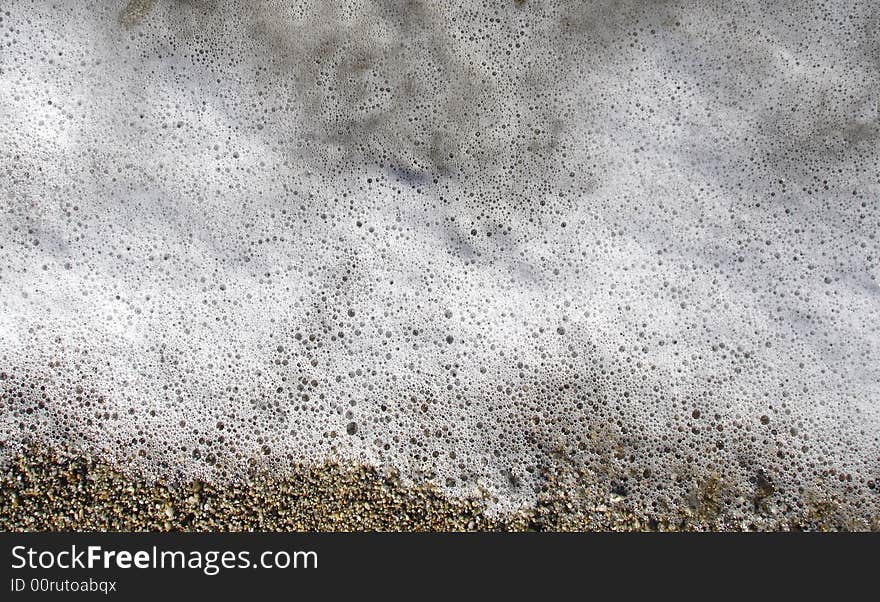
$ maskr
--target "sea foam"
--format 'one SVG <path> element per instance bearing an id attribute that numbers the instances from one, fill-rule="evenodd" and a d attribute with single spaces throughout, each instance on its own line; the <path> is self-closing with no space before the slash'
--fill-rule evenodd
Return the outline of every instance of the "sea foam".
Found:
<path id="1" fill-rule="evenodd" d="M 567 465 L 647 514 L 673 513 L 691 503 L 702 482 L 720 484 L 722 511 L 737 519 L 760 512 L 793 517 L 830 498 L 855 520 L 877 516 L 880 485 L 880 253 L 877 5 L 873 2 L 611 2 L 198 1 L 50 2 L 14 0 L 0 8 L 0 433 L 6 457 L 32 443 L 90 451 L 149 478 L 233 480 L 261 470 L 334 459 L 394 467 L 408 480 L 433 482 L 452 495 L 486 495 L 495 509 L 534 504 L 551 466 Z"/>

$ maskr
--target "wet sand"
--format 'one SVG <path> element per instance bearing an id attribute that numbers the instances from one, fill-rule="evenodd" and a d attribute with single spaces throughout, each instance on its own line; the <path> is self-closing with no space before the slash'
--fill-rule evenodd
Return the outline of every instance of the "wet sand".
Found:
<path id="1" fill-rule="evenodd" d="M 510 514 L 487 513 L 486 500 L 449 498 L 430 485 L 406 485 L 397 476 L 365 466 L 332 463 L 298 467 L 283 478 L 257 473 L 246 483 L 222 486 L 198 481 L 172 486 L 162 482 L 151 483 L 125 474 L 94 457 L 32 449 L 4 466 L 0 480 L 0 529 L 7 531 L 525 531 L 814 530 L 879 530 L 880 525 L 853 525 L 837 517 L 830 500 L 810 510 L 799 522 L 779 523 L 757 512 L 750 522 L 730 523 L 717 511 L 712 487 L 704 488 L 691 508 L 683 508 L 677 520 L 659 519 L 631 511 L 625 498 L 614 494 L 602 496 L 577 485 L 583 475 L 554 471 L 534 508 Z"/>

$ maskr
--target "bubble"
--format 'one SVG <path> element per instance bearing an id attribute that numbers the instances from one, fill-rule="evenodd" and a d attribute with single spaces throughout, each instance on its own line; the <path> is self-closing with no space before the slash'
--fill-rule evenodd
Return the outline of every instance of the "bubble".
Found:
<path id="1" fill-rule="evenodd" d="M 37 442 L 88 451 L 150 478 L 240 481 L 253 472 L 336 459 L 398 468 L 404 480 L 429 481 L 450 495 L 478 495 L 499 511 L 534 506 L 552 486 L 624 505 L 653 518 L 712 515 L 723 523 L 761 527 L 807 516 L 823 499 L 860 525 L 878 515 L 880 355 L 878 116 L 873 4 L 860 0 L 843 7 L 788 1 L 768 6 L 635 2 L 388 3 L 364 0 L 286 3 L 237 1 L 222 3 L 139 2 L 31 4 L 14 0 L 3 10 L 0 64 L 0 322 L 0 457 Z"/>

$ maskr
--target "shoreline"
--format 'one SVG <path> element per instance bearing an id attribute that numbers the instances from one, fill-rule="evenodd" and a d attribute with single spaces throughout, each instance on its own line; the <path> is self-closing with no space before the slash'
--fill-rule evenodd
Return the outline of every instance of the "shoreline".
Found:
<path id="1" fill-rule="evenodd" d="M 448 497 L 429 484 L 408 485 L 369 466 L 338 463 L 297 467 L 284 477 L 258 473 L 247 483 L 219 485 L 198 480 L 175 486 L 129 476 L 92 455 L 32 449 L 5 463 L 0 474 L 0 530 L 14 532 L 37 531 L 150 531 L 154 532 L 247 531 L 295 532 L 300 531 L 732 531 L 772 530 L 847 531 L 880 530 L 880 519 L 872 525 L 847 524 L 831 507 L 818 508 L 803 520 L 782 522 L 727 523 L 698 509 L 682 509 L 681 520 L 664 520 L 635 513 L 620 500 L 587 499 L 583 491 L 575 495 L 571 479 L 552 477 L 534 507 L 514 513 L 490 513 L 482 500 Z"/>

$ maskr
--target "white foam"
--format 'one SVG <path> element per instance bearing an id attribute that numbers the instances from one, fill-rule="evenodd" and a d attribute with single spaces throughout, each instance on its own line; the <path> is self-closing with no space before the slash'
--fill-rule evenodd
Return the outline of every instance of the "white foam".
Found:
<path id="1" fill-rule="evenodd" d="M 730 487 L 729 512 L 748 515 L 759 474 L 771 479 L 778 513 L 799 513 L 814 495 L 835 494 L 856 517 L 877 513 L 878 447 L 878 196 L 876 44 L 869 35 L 870 1 L 822 9 L 814 2 L 681 4 L 636 2 L 385 3 L 135 2 L 126 5 L 8 2 L 0 23 L 0 169 L 0 369 L 4 374 L 0 432 L 7 454 L 34 440 L 89 449 L 153 477 L 236 479 L 255 466 L 282 470 L 293 462 L 350 459 L 399 467 L 408 478 L 433 480 L 453 494 L 488 490 L 502 509 L 533 503 L 548 464 L 568 461 L 652 512 L 683 505 L 699 482 L 717 476 Z"/>

